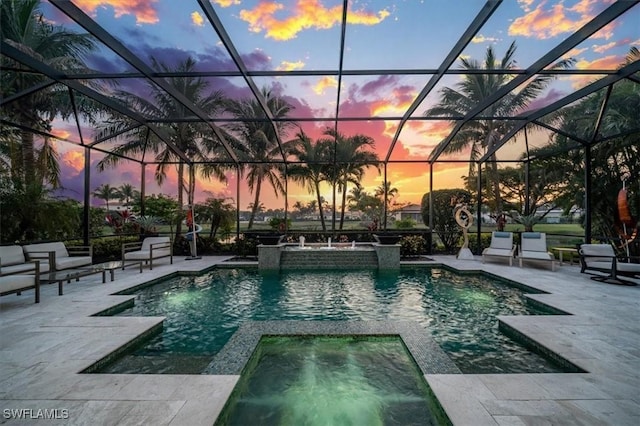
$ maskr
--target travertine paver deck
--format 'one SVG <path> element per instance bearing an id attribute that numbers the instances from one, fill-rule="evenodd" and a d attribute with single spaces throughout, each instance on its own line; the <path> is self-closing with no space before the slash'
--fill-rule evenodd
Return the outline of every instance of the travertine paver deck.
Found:
<path id="1" fill-rule="evenodd" d="M 153 270 L 140 274 L 136 268 L 116 272 L 116 281 L 102 284 L 100 275 L 84 278 L 65 287 L 65 296 L 58 296 L 56 285 L 44 285 L 41 304 L 34 304 L 31 292 L 0 297 L 0 424 L 61 424 L 120 425 L 124 424 L 183 425 L 211 425 L 220 411 L 239 376 L 175 375 L 135 375 L 77 374 L 81 370 L 160 322 L 162 318 L 94 317 L 89 316 L 132 296 L 109 296 L 115 292 L 178 270 L 201 270 L 221 261 L 223 257 L 205 257 L 200 260 L 186 262 L 178 257 L 173 265 L 161 263 Z M 525 425 L 529 424 L 580 425 L 640 425 L 640 287 L 622 287 L 598 283 L 579 273 L 578 267 L 565 264 L 556 273 L 544 268 L 507 266 L 499 262 L 483 264 L 478 261 L 459 261 L 443 255 L 435 261 L 460 269 L 484 270 L 552 293 L 532 296 L 538 300 L 573 314 L 569 316 L 502 317 L 505 322 L 589 372 L 582 374 L 453 375 L 427 375 L 426 379 L 455 425 Z M 23 421 L 9 418 L 12 410 L 31 409 L 30 416 L 44 415 L 43 409 L 65 419 Z"/>

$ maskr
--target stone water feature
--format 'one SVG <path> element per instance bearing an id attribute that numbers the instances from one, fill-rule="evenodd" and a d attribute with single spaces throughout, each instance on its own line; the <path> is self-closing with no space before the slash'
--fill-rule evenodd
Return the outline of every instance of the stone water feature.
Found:
<path id="1" fill-rule="evenodd" d="M 395 269 L 400 268 L 400 244 L 364 243 L 333 243 L 330 238 L 326 244 L 306 244 L 302 236 L 298 244 L 292 244 L 282 243 L 270 245 L 262 244 L 258 246 L 258 253 L 259 269 L 265 270 L 298 269 L 358 269 L 362 268 Z"/>

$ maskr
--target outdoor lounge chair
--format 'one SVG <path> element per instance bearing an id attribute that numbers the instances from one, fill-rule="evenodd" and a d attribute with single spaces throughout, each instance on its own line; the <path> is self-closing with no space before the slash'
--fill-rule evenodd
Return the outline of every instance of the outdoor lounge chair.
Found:
<path id="1" fill-rule="evenodd" d="M 482 262 L 485 263 L 487 257 L 496 257 L 507 258 L 511 267 L 513 260 L 516 246 L 513 243 L 513 232 L 495 231 L 492 234 L 490 247 L 484 249 L 482 256 Z"/>
<path id="2" fill-rule="evenodd" d="M 637 285 L 636 283 L 619 278 L 622 276 L 640 278 L 640 264 L 636 263 L 628 263 L 620 260 L 631 260 L 632 258 L 616 256 L 612 246 L 609 244 L 582 244 L 579 251 L 581 267 L 581 273 L 589 273 L 586 271 L 594 271 L 609 274 L 604 276 L 594 276 L 592 279 L 603 282 L 615 284 L 630 285 Z"/>
<path id="3" fill-rule="evenodd" d="M 172 243 L 169 237 L 147 237 L 142 242 L 124 243 L 122 246 L 122 258 L 123 264 L 122 269 L 124 269 L 126 261 L 143 261 L 150 264 L 150 269 L 153 269 L 153 261 L 161 258 L 168 257 L 170 258 L 170 263 L 173 264 Z"/>
<path id="4" fill-rule="evenodd" d="M 534 232 L 523 232 L 521 235 L 521 242 L 518 256 L 519 260 L 519 266 L 523 267 L 523 261 L 551 261 L 551 270 L 555 272 L 555 259 L 552 253 L 547 250 L 546 237 L 546 233 Z"/>
<path id="5" fill-rule="evenodd" d="M 34 289 L 35 293 L 35 303 L 40 303 L 40 276 L 39 261 L 34 261 L 24 264 L 31 269 L 23 269 L 18 272 L 13 273 L 0 270 L 0 296 L 2 296 L 15 293 L 15 294 L 20 295 L 22 291 Z"/>
<path id="6" fill-rule="evenodd" d="M 40 260 L 43 266 L 42 270 L 53 272 L 66 269 L 72 269 L 92 264 L 92 246 L 71 246 L 67 248 L 63 242 L 51 242 L 49 243 L 30 244 L 22 247 L 26 258 L 29 260 Z M 47 264 L 46 269 L 43 265 Z"/>

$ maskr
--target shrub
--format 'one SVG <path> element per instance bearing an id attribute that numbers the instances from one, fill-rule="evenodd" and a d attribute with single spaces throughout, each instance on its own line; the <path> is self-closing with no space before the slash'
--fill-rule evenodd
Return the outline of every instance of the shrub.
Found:
<path id="1" fill-rule="evenodd" d="M 401 256 L 404 257 L 419 256 L 419 255 L 427 252 L 428 245 L 426 239 L 420 235 L 408 235 L 403 237 L 400 241 L 401 246 L 400 251 Z"/>

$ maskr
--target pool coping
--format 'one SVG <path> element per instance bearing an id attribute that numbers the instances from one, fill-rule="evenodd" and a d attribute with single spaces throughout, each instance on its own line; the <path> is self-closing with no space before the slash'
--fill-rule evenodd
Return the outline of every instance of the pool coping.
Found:
<path id="1" fill-rule="evenodd" d="M 424 374 L 463 374 L 457 366 L 434 340 L 428 335 L 428 331 L 417 322 L 407 321 L 246 321 L 238 329 L 223 348 L 215 355 L 203 374 L 222 375 L 241 374 L 247 363 L 255 351 L 262 337 L 274 336 L 399 336 L 413 359 Z"/>

